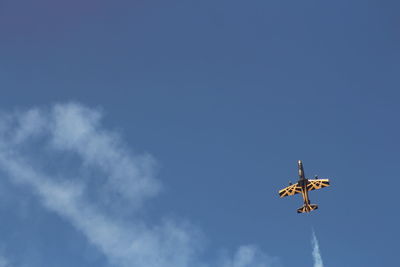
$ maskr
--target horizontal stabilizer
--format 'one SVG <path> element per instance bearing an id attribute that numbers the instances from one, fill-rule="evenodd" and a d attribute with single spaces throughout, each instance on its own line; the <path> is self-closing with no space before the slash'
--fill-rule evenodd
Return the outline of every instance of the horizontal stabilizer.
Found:
<path id="1" fill-rule="evenodd" d="M 316 209 L 318 209 L 318 205 L 314 204 L 306 204 L 308 205 L 304 205 L 298 209 L 297 208 L 297 213 L 308 213 Z"/>

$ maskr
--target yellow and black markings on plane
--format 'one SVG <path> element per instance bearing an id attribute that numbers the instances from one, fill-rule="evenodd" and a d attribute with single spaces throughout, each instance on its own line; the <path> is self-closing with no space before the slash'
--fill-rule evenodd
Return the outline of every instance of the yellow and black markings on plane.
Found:
<path id="1" fill-rule="evenodd" d="M 304 205 L 297 210 L 298 213 L 310 212 L 313 210 L 318 209 L 318 205 L 310 203 L 310 198 L 309 200 L 308 192 L 313 190 L 320 189 L 326 187 L 330 185 L 329 179 L 317 179 L 317 175 L 315 179 L 307 179 L 305 176 L 302 162 L 300 159 L 298 162 L 298 169 L 299 179 L 296 184 L 289 184 L 289 186 L 279 191 L 280 198 L 293 195 L 302 193 L 301 194 L 303 198 Z"/>
<path id="2" fill-rule="evenodd" d="M 308 180 L 307 189 L 307 191 L 310 191 L 323 188 L 324 187 L 326 187 L 330 185 L 329 179 L 321 179 L 311 180 L 312 179 Z M 300 193 L 301 193 L 301 187 L 300 187 L 297 182 L 296 184 L 291 185 L 279 191 L 280 198 L 293 195 Z"/>

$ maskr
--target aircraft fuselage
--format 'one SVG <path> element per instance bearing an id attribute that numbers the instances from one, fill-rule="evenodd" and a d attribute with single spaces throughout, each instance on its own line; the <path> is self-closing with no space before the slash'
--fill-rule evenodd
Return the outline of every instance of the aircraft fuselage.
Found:
<path id="1" fill-rule="evenodd" d="M 308 181 L 307 177 L 306 179 L 303 167 L 302 162 L 300 159 L 298 162 L 298 169 L 299 179 L 298 184 L 301 188 L 301 193 L 304 201 L 304 205 L 307 207 L 309 207 L 310 203 L 307 187 Z"/>

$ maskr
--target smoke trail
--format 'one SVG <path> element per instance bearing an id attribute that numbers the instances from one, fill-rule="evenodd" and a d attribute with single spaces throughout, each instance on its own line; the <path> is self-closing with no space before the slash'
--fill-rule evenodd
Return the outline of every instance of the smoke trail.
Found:
<path id="1" fill-rule="evenodd" d="M 76 103 L 56 104 L 48 109 L 32 109 L 24 112 L 6 113 L 0 111 L 0 176 L 6 175 L 13 184 L 23 186 L 32 192 L 43 207 L 61 217 L 71 224 L 91 244 L 109 260 L 105 266 L 130 267 L 134 266 L 157 267 L 264 267 L 280 266 L 279 260 L 269 256 L 253 245 L 242 245 L 234 252 L 219 255 L 217 250 L 211 259 L 204 258 L 205 248 L 201 231 L 186 220 L 164 218 L 160 221 L 150 222 L 140 215 L 147 205 L 142 205 L 146 200 L 156 196 L 162 187 L 162 183 L 154 175 L 155 170 L 154 161 L 151 156 L 133 154 L 117 133 L 110 131 L 101 124 L 102 112 Z M 0 267 L 10 267 L 14 264 L 2 256 L 0 246 Z"/>
<path id="2" fill-rule="evenodd" d="M 311 241 L 313 248 L 312 254 L 314 262 L 314 267 L 323 267 L 323 263 L 321 255 L 317 238 L 313 229 L 312 231 L 312 237 Z"/>

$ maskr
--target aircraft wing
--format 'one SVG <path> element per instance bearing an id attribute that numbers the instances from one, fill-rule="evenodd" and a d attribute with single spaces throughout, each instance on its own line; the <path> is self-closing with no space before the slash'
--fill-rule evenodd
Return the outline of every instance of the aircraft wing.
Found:
<path id="1" fill-rule="evenodd" d="M 301 193 L 301 188 L 297 183 L 292 185 L 291 185 L 279 191 L 280 198 L 281 197 L 282 197 L 294 195 L 300 193 Z"/>
<path id="2" fill-rule="evenodd" d="M 308 180 L 309 183 L 307 185 L 307 191 L 310 191 L 323 188 L 329 186 L 330 184 L 329 179 L 312 179 Z"/>

